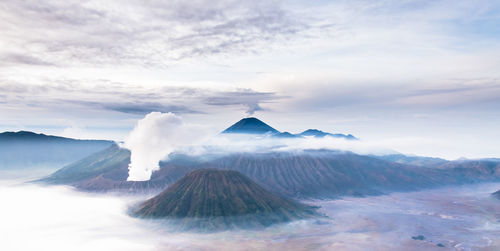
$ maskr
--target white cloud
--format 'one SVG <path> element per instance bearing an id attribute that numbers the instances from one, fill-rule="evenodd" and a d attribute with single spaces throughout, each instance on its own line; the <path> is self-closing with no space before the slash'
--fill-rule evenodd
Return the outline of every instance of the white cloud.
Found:
<path id="1" fill-rule="evenodd" d="M 2 203 L 0 210 L 0 249 L 20 251 L 43 250 L 117 250 L 121 251 L 136 250 L 243 250 L 253 249 L 294 250 L 309 250 L 311 246 L 329 249 L 372 249 L 377 246 L 392 250 L 413 250 L 417 244 L 431 248 L 441 242 L 448 247 L 459 245 L 471 249 L 496 248 L 499 227 L 492 209 L 498 207 L 498 203 L 490 198 L 490 194 L 500 188 L 498 183 L 445 188 L 408 193 L 394 193 L 390 195 L 358 198 L 352 197 L 329 201 L 316 201 L 311 204 L 321 206 L 320 211 L 330 217 L 331 221 L 326 219 L 307 221 L 299 221 L 272 226 L 266 229 L 252 230 L 235 230 L 213 233 L 175 232 L 168 229 L 168 223 L 133 218 L 126 214 L 128 207 L 147 198 L 80 193 L 63 186 L 46 187 L 35 185 L 21 185 L 0 179 L 0 196 Z M 423 234 L 427 242 L 412 242 L 411 236 Z M 470 201 L 475 201 L 475 207 L 482 210 L 470 210 Z M 457 225 L 466 227 L 457 229 Z M 467 217 L 462 216 L 467 212 Z"/>
<path id="2" fill-rule="evenodd" d="M 66 187 L 43 187 L 31 185 L 22 185 L 6 186 L 1 184 L 0 194 L 3 205 L 0 209 L 0 218 L 2 222 L 0 229 L 1 242 L 0 249 L 5 250 L 136 250 L 154 250 L 160 235 L 149 229 L 146 223 L 130 217 L 125 213 L 128 206 L 134 199 L 121 197 L 117 198 L 106 196 L 95 196 L 78 193 Z"/>
<path id="3" fill-rule="evenodd" d="M 186 2 L 173 0 L 174 1 L 108 1 L 104 4 L 99 1 L 87 1 L 83 2 L 73 1 L 29 1 L 25 2 L 5 1 L 0 12 L 9 22 L 4 25 L 0 24 L 4 35 L 0 42 L 10 44 L 0 50 L 0 57 L 5 65 L 55 65 L 62 66 L 77 65 L 139 65 L 143 67 L 164 67 L 185 59 L 209 57 L 213 55 L 242 54 L 263 50 L 267 44 L 287 38 L 292 38 L 302 31 L 311 29 L 300 16 L 295 16 L 276 1 L 254 1 L 250 2 L 227 0 Z"/>
<path id="4" fill-rule="evenodd" d="M 200 143 L 204 138 L 208 137 L 206 129 L 198 125 L 188 124 L 184 123 L 180 117 L 172 113 L 167 113 L 153 112 L 148 114 L 142 119 L 138 121 L 135 127 L 125 140 L 124 148 L 125 147 L 131 150 L 131 162 L 129 166 L 129 175 L 127 180 L 132 181 L 142 181 L 150 179 L 152 172 L 159 169 L 159 161 L 167 158 L 169 154 L 178 148 Z"/>

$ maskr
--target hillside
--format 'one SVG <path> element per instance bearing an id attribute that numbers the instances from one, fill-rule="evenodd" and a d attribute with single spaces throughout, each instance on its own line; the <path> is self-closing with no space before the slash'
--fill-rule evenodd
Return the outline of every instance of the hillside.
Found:
<path id="1" fill-rule="evenodd" d="M 194 228 L 206 230 L 218 230 L 237 227 L 258 227 L 310 217 L 317 214 L 313 208 L 274 194 L 266 190 L 241 173 L 235 171 L 212 169 L 201 169 L 189 173 L 158 195 L 141 204 L 139 208 L 135 211 L 135 215 L 148 218 L 164 218 L 177 220 L 183 228 Z"/>
<path id="2" fill-rule="evenodd" d="M 429 157 L 415 156 L 409 156 L 402 154 L 388 154 L 390 155 L 374 156 L 373 157 L 385 160 L 402 164 L 406 164 L 415 166 L 424 167 L 438 167 L 443 165 L 447 163 L 448 161 L 444 159 L 438 158 Z"/>
<path id="3" fill-rule="evenodd" d="M 447 185 L 495 181 L 500 181 L 500 166 L 498 162 L 488 161 L 469 161 L 447 162 L 444 167 L 432 168 L 423 168 L 381 160 L 377 158 L 350 153 L 330 151 L 281 152 L 261 153 L 243 153 L 215 156 L 197 156 L 172 155 L 169 161 L 160 163 L 160 170 L 153 173 L 150 181 L 127 182 L 130 151 L 116 146 L 67 166 L 43 180 L 55 184 L 68 184 L 85 191 L 102 192 L 114 191 L 147 193 L 161 191 L 190 171 L 207 168 L 227 169 L 239 171 L 270 191 L 286 196 L 298 198 L 333 198 L 341 196 L 360 196 L 381 194 L 397 191 L 408 191 Z"/>
<path id="4" fill-rule="evenodd" d="M 500 190 L 498 190 L 498 191 L 493 193 L 492 196 L 500 200 Z"/>
<path id="5" fill-rule="evenodd" d="M 128 175 L 128 163 L 130 163 L 130 151 L 126 149 L 122 148 L 115 144 L 113 144 L 102 151 L 93 154 L 75 162 L 65 166 L 43 180 L 49 183 L 56 184 L 67 184 L 72 182 L 79 181 L 104 175 L 112 180 L 118 181 L 127 179 Z"/>
<path id="6" fill-rule="evenodd" d="M 93 153 L 103 150 L 113 144 L 113 141 L 97 140 L 80 140 L 55 136 L 52 136 L 25 131 L 9 132 L 0 133 L 0 169 L 8 170 L 11 169 L 24 169 L 40 167 L 46 167 L 57 168 L 63 165 L 71 163 L 87 156 Z"/>
<path id="7" fill-rule="evenodd" d="M 309 129 L 299 134 L 296 134 L 296 136 L 303 137 L 311 137 L 322 138 L 327 136 L 337 138 L 342 138 L 350 140 L 356 140 L 357 138 L 350 134 L 338 134 L 340 133 L 334 134 L 330 133 L 315 129 Z"/>

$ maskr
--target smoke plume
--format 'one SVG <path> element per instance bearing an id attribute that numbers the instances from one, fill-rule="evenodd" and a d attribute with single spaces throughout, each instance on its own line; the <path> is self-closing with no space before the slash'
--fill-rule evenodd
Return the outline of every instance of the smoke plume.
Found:
<path id="1" fill-rule="evenodd" d="M 253 116 L 256 111 L 260 111 L 264 109 L 259 105 L 259 103 L 257 102 L 250 102 L 244 105 L 248 106 L 247 107 L 246 114 L 249 116 Z"/>
<path id="2" fill-rule="evenodd" d="M 159 169 L 159 161 L 168 158 L 168 154 L 179 148 L 185 147 L 194 144 L 200 143 L 206 136 L 205 130 L 200 126 L 184 123 L 180 117 L 172 113 L 151 112 L 142 119 L 138 121 L 135 127 L 126 139 L 124 146 L 131 151 L 131 161 L 129 165 L 129 175 L 127 180 L 132 181 L 145 181 L 150 179 L 152 172 Z"/>

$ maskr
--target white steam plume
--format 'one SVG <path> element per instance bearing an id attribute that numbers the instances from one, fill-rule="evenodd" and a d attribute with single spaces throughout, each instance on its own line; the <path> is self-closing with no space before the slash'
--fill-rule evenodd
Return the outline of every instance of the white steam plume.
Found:
<path id="1" fill-rule="evenodd" d="M 260 111 L 264 109 L 259 105 L 259 103 L 257 102 L 250 102 L 244 105 L 248 106 L 247 107 L 246 114 L 249 116 L 253 116 L 256 111 Z"/>
<path id="2" fill-rule="evenodd" d="M 131 162 L 129 165 L 129 172 L 128 181 L 145 181 L 150 179 L 152 172 L 159 169 L 159 161 L 167 158 L 169 154 L 178 148 L 180 148 L 199 143 L 205 138 L 207 134 L 204 129 L 200 126 L 184 123 L 180 117 L 172 113 L 151 112 L 142 119 L 138 121 L 135 127 L 125 140 L 124 146 L 131 151 Z"/>

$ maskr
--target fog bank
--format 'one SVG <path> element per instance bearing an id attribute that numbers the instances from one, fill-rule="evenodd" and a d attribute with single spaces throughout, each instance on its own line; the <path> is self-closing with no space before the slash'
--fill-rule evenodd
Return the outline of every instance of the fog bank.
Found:
<path id="1" fill-rule="evenodd" d="M 95 196 L 76 192 L 67 187 L 43 187 L 35 185 L 6 185 L 6 180 L 0 184 L 0 196 L 2 203 L 0 210 L 0 250 L 153 250 L 156 244 L 155 238 L 160 238 L 154 232 L 148 229 L 146 224 L 123 213 L 131 198 L 120 198 L 101 196 Z"/>
<path id="2" fill-rule="evenodd" d="M 241 230 L 205 234 L 188 232 L 172 232 L 163 221 L 142 220 L 129 217 L 126 213 L 127 207 L 139 200 L 146 199 L 139 197 L 121 197 L 109 195 L 91 195 L 74 191 L 66 187 L 43 187 L 35 185 L 14 185 L 10 182 L 0 182 L 0 197 L 2 201 L 0 212 L 0 250 L 261 250 L 265 249 L 284 250 L 442 250 L 498 250 L 500 246 L 500 202 L 491 198 L 490 193 L 500 189 L 500 183 L 467 186 L 429 190 L 409 193 L 396 193 L 384 196 L 357 198 L 348 197 L 341 200 L 311 202 L 322 207 L 320 211 L 328 215 L 331 219 L 325 220 L 298 221 L 287 224 L 277 225 L 257 231 Z M 424 236 L 424 240 L 415 240 L 411 238 L 420 235 Z M 440 242 L 445 248 L 436 247 Z"/>

